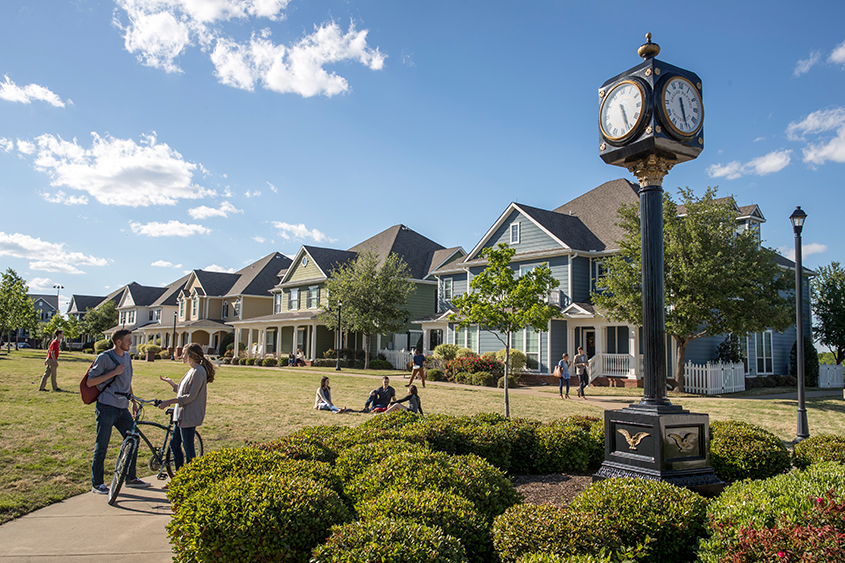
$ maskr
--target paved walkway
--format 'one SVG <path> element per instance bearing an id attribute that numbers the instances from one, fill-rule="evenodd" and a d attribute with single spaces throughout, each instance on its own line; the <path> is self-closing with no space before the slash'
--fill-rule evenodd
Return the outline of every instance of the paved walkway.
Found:
<path id="1" fill-rule="evenodd" d="M 173 560 L 165 529 L 171 514 L 162 481 L 156 481 L 155 475 L 143 478 L 154 485 L 149 489 L 124 489 L 115 507 L 108 506 L 105 495 L 86 493 L 36 511 L 0 526 L 0 563 L 56 563 L 60 562 L 109 563 L 164 563 Z M 619 409 L 639 401 L 639 397 L 623 396 L 591 396 L 584 402 L 606 409 Z M 511 390 L 518 394 L 530 394 L 547 397 L 554 396 L 542 387 L 532 387 Z M 734 398 L 745 400 L 794 399 L 795 393 Z M 841 389 L 808 391 L 806 397 L 844 396 Z M 678 404 L 685 405 L 704 400 L 719 400 L 714 397 L 683 397 L 675 400 Z M 443 382 L 430 382 L 429 385 L 456 385 Z M 376 379 L 381 377 L 346 373 Z"/>

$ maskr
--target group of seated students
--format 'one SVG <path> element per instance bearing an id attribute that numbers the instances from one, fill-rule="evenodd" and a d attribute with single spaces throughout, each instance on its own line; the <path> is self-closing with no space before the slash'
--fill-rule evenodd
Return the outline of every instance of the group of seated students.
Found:
<path id="1" fill-rule="evenodd" d="M 371 392 L 361 412 L 367 413 L 371 411 L 376 413 L 391 412 L 399 410 L 407 410 L 414 413 L 424 414 L 416 385 L 409 385 L 408 394 L 403 398 L 397 400 L 394 388 L 389 385 L 389 377 L 385 376 L 380 387 Z M 324 376 L 321 380 L 320 387 L 317 391 L 315 401 L 314 409 L 327 410 L 335 414 L 351 412 L 351 409 L 335 407 L 331 400 L 331 392 L 329 384 L 329 378 Z M 407 402 L 408 406 L 401 404 Z"/>
<path id="2" fill-rule="evenodd" d="M 288 366 L 292 367 L 301 366 L 305 366 L 304 355 L 301 349 L 297 349 L 297 353 L 290 353 L 288 357 Z"/>

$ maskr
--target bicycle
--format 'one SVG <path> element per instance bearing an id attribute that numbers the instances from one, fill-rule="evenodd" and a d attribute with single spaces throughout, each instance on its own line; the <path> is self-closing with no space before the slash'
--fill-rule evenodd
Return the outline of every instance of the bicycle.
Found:
<path id="1" fill-rule="evenodd" d="M 145 404 L 159 405 L 161 401 L 157 399 L 149 400 L 144 400 L 132 395 L 127 395 L 127 398 L 134 398 L 140 405 L 134 418 L 132 430 L 127 433 L 121 445 L 117 459 L 111 485 L 108 496 L 108 505 L 114 505 L 121 488 L 127 477 L 131 461 L 139 452 L 141 440 L 146 444 L 151 454 L 148 464 L 150 471 L 157 472 L 156 479 L 161 480 L 174 477 L 173 458 L 171 447 L 172 436 L 176 426 L 176 422 L 172 417 L 174 409 L 170 408 L 165 411 L 170 418 L 170 423 L 166 426 L 157 422 L 140 420 L 141 415 Z M 160 447 L 156 447 L 140 427 L 146 427 L 150 435 L 159 430 L 165 432 Z M 194 445 L 197 456 L 201 456 L 203 452 L 203 443 L 200 434 L 195 432 Z"/>

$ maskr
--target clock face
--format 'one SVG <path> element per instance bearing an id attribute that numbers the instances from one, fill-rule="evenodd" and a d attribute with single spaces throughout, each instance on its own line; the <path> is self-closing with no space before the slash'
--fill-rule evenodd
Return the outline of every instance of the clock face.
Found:
<path id="1" fill-rule="evenodd" d="M 615 85 L 606 95 L 601 105 L 600 112 L 600 129 L 605 138 L 610 141 L 623 141 L 635 132 L 644 119 L 645 113 L 645 92 L 643 87 L 637 82 L 630 80 L 625 80 Z"/>
<path id="2" fill-rule="evenodd" d="M 701 96 L 695 85 L 685 78 L 677 76 L 667 80 L 663 88 L 661 98 L 661 107 L 663 116 L 670 132 L 682 137 L 693 137 L 700 129 L 703 122 L 703 106 Z"/>

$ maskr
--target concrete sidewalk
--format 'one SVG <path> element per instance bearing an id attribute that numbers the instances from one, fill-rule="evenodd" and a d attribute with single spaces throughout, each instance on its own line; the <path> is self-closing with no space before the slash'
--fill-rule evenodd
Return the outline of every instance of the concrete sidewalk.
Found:
<path id="1" fill-rule="evenodd" d="M 123 488 L 115 506 L 108 506 L 106 495 L 85 493 L 36 511 L 0 526 L 0 563 L 56 563 L 60 562 L 121 563 L 131 561 L 137 563 L 164 563 L 172 561 L 172 554 L 165 528 L 170 519 L 170 507 L 163 487 L 165 483 L 152 476 L 143 478 L 154 486 L 147 489 Z"/>

